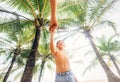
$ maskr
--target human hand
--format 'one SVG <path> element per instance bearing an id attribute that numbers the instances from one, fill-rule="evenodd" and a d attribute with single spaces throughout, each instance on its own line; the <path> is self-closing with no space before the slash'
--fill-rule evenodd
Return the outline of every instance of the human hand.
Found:
<path id="1" fill-rule="evenodd" d="M 55 27 L 52 27 L 50 31 L 51 35 L 54 35 L 57 30 Z"/>
<path id="2" fill-rule="evenodd" d="M 53 32 L 53 31 L 57 30 L 58 26 L 58 24 L 57 20 L 52 18 L 50 22 L 50 24 L 49 31 Z"/>

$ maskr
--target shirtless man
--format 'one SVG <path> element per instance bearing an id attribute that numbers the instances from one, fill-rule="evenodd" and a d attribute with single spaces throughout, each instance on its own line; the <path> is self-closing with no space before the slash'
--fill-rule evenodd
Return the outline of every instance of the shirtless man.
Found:
<path id="1" fill-rule="evenodd" d="M 56 65 L 56 75 L 55 82 L 78 82 L 71 70 L 70 68 L 69 61 L 67 55 L 64 50 L 65 45 L 63 41 L 59 40 L 56 45 L 56 48 L 54 44 L 54 40 L 55 28 L 53 31 L 53 28 L 51 32 L 50 47 L 51 51 L 55 59 Z"/>
<path id="2" fill-rule="evenodd" d="M 55 48 L 54 41 L 54 37 L 55 31 L 56 31 L 58 27 L 58 23 L 56 19 L 56 3 L 57 5 L 56 0 L 50 0 L 51 5 L 50 3 L 51 9 L 51 17 L 50 26 L 49 30 L 51 34 L 50 43 L 50 48 L 53 55 L 55 59 L 56 67 L 56 75 L 55 82 L 78 82 L 71 70 L 70 67 L 68 58 L 64 50 L 65 45 L 63 41 L 61 40 L 58 41 L 56 45 L 56 46 Z"/>

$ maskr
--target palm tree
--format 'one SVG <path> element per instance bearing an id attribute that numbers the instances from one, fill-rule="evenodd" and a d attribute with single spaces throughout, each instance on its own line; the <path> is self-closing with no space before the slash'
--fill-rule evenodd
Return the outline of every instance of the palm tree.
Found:
<path id="1" fill-rule="evenodd" d="M 28 33 L 31 31 L 30 28 L 28 29 L 22 29 L 23 32 L 19 33 L 12 32 L 14 33 L 11 32 L 8 34 L 9 38 L 8 39 L 6 38 L 0 38 L 1 46 L 0 50 L 1 49 L 3 51 L 9 53 L 7 52 L 11 53 L 9 55 L 7 54 L 9 58 L 13 53 L 13 55 L 12 60 L 7 72 L 6 73 L 5 78 L 4 76 L 3 82 L 6 82 L 8 78 L 13 67 L 14 62 L 15 63 L 17 56 L 21 54 L 21 52 L 26 51 L 24 50 L 27 50 L 22 47 L 25 46 L 26 44 L 26 46 L 30 44 L 32 39 L 34 38 L 31 36 L 35 35 L 31 33 L 32 34 Z M 17 60 L 20 61 L 20 60 L 21 59 Z"/>
<path id="2" fill-rule="evenodd" d="M 35 65 L 35 61 L 38 48 L 39 40 L 41 35 L 41 31 L 42 31 L 41 27 L 46 28 L 43 26 L 47 26 L 48 22 L 48 19 L 50 14 L 50 10 L 48 0 L 35 0 L 37 1 L 25 0 L 27 1 L 21 0 L 22 1 L 18 0 L 15 1 L 7 0 L 4 2 L 7 3 L 9 5 L 14 6 L 12 7 L 18 9 L 18 11 L 22 11 L 20 12 L 28 14 L 31 18 L 26 17 L 22 15 L 20 15 L 15 12 L 13 12 L 5 10 L 0 10 L 2 12 L 8 13 L 16 16 L 24 18 L 24 21 L 30 23 L 30 24 L 33 23 L 34 23 L 34 24 L 36 31 L 35 37 L 32 47 L 30 54 L 28 58 L 28 61 L 27 61 L 25 69 L 23 75 L 21 79 L 21 82 L 31 82 L 33 74 L 33 70 Z M 66 22 L 66 24 L 69 23 L 65 21 L 69 19 L 62 19 L 62 22 Z M 72 22 L 72 19 L 71 20 Z"/>
<path id="3" fill-rule="evenodd" d="M 120 70 L 118 65 L 119 61 L 119 59 L 117 57 L 120 55 L 115 53 L 119 53 L 120 48 L 120 44 L 119 41 L 115 40 L 116 35 L 114 36 L 110 36 L 112 37 L 107 38 L 103 36 L 101 38 L 97 38 L 98 40 L 98 45 L 97 46 L 100 51 L 100 55 L 105 59 L 107 58 L 107 62 L 106 62 L 108 66 L 111 66 L 111 60 L 116 69 L 119 75 L 120 75 Z M 97 57 L 95 57 L 86 68 L 83 73 L 84 75 L 86 71 L 89 70 L 97 65 L 98 65 Z M 93 54 L 94 53 L 90 50 L 91 51 L 87 52 L 87 55 L 91 54 L 89 53 Z"/>
<path id="4" fill-rule="evenodd" d="M 50 63 L 49 65 L 50 60 L 51 61 L 53 62 L 53 58 L 50 51 L 49 46 L 49 33 L 46 28 L 43 28 L 41 39 L 41 42 L 39 48 L 38 47 L 39 55 L 37 56 L 41 56 L 39 58 L 41 61 L 40 67 L 40 71 L 39 75 L 38 82 L 41 82 L 41 78 L 43 74 L 43 70 L 45 70 L 46 63 L 49 69 L 53 69 Z"/>
<path id="5" fill-rule="evenodd" d="M 14 1 L 6 0 L 5 2 L 16 8 L 21 11 L 26 13 L 30 13 L 28 14 L 31 15 L 32 18 L 31 18 L 33 21 L 36 31 L 35 35 L 35 39 L 34 39 L 30 54 L 27 61 L 25 69 L 23 75 L 21 79 L 21 82 L 31 82 L 33 74 L 33 70 L 35 65 L 35 61 L 38 48 L 39 40 L 40 39 L 41 27 L 47 24 L 48 20 L 47 22 L 46 19 L 49 15 L 50 12 L 48 0 L 39 0 L 33 1 L 29 0 L 23 1 L 25 0 L 18 1 L 20 0 Z"/>
<path id="6" fill-rule="evenodd" d="M 68 13 L 68 10 L 71 15 L 72 13 L 72 18 L 73 16 L 75 20 L 77 25 L 78 25 L 80 30 L 82 30 L 82 31 L 84 34 L 88 39 L 98 59 L 100 63 L 100 64 L 104 70 L 107 76 L 109 82 L 118 82 L 120 81 L 120 77 L 119 79 L 110 69 L 107 65 L 103 58 L 100 54 L 98 50 L 94 41 L 93 40 L 93 36 L 91 34 L 92 30 L 96 28 L 94 27 L 97 27 L 100 23 L 104 23 L 102 22 L 102 18 L 105 13 L 116 1 L 114 0 L 111 1 L 107 0 L 109 1 L 103 0 L 97 0 L 99 1 L 93 0 L 83 0 L 85 1 L 78 0 L 74 1 L 70 0 L 69 1 L 68 5 L 66 1 L 67 7 L 66 4 L 64 8 L 63 6 L 64 10 L 66 10 Z M 114 26 L 113 23 L 107 20 L 108 21 L 103 21 L 105 22 L 112 25 L 113 26 Z M 114 29 L 116 28 L 114 27 L 113 27 Z M 74 2 L 75 4 L 72 3 Z"/>
<path id="7" fill-rule="evenodd" d="M 114 36 L 110 37 L 108 40 L 104 37 L 103 37 L 99 39 L 99 43 L 98 47 L 101 52 L 100 54 L 103 54 L 104 56 L 108 56 L 110 60 L 111 60 L 115 67 L 120 77 L 120 69 L 117 63 L 117 61 L 118 61 L 116 56 L 120 54 L 113 55 L 116 53 L 116 52 L 120 50 L 120 42 L 119 42 L 116 40 L 113 41 L 113 39 L 116 37 Z"/>

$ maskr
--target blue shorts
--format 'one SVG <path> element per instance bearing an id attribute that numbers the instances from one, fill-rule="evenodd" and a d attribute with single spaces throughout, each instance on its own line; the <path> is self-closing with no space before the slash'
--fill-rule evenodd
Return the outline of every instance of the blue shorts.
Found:
<path id="1" fill-rule="evenodd" d="M 73 71 L 68 71 L 66 72 L 60 73 L 56 73 L 55 82 L 77 82 L 75 81 L 75 77 L 72 72 Z"/>

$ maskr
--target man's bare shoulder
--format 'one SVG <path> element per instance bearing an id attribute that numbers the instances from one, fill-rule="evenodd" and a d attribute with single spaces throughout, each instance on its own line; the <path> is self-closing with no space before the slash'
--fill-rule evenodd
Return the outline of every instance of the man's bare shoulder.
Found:
<path id="1" fill-rule="evenodd" d="M 58 56 L 56 57 L 63 55 L 63 52 L 59 50 L 56 50 L 55 54 L 54 52 L 54 56 Z"/>
<path id="2" fill-rule="evenodd" d="M 56 53 L 53 54 L 56 56 L 65 56 L 66 54 L 66 52 L 65 51 L 57 50 L 56 49 Z"/>
<path id="3" fill-rule="evenodd" d="M 59 54 L 59 50 L 56 50 L 54 54 L 54 56 L 57 56 Z"/>

